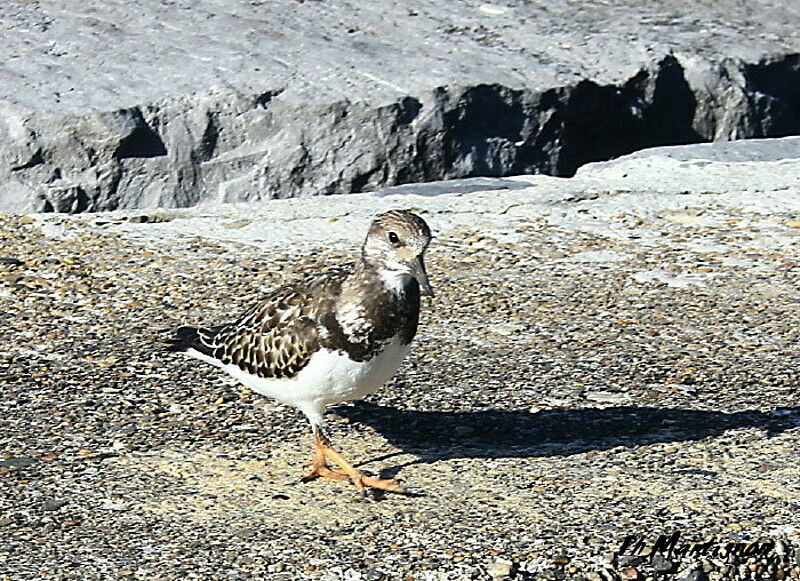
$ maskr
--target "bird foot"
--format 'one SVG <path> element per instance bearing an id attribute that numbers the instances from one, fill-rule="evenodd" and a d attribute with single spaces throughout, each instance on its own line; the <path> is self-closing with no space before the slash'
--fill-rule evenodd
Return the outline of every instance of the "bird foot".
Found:
<path id="1" fill-rule="evenodd" d="M 311 469 L 301 477 L 301 481 L 308 482 L 318 478 L 331 478 L 329 479 L 344 481 L 349 480 L 349 476 L 338 470 L 332 469 L 325 463 L 321 463 L 313 460 L 306 465 Z"/>
<path id="2" fill-rule="evenodd" d="M 382 490 L 401 493 L 406 493 L 407 491 L 393 479 L 381 479 L 368 476 L 361 471 L 357 471 L 359 475 L 355 480 L 352 476 L 351 479 L 358 489 L 362 490 L 366 487 Z"/>
<path id="3" fill-rule="evenodd" d="M 301 477 L 301 481 L 306 482 L 319 478 L 327 478 L 339 481 L 351 481 L 359 491 L 365 492 L 367 488 L 371 488 L 402 493 L 407 491 L 393 479 L 381 479 L 369 476 L 362 471 L 355 468 L 341 457 L 338 452 L 330 448 L 327 452 L 339 458 L 332 461 L 342 464 L 340 469 L 334 469 L 330 467 L 325 459 L 320 459 L 319 451 L 315 459 L 306 465 L 311 469 Z"/>

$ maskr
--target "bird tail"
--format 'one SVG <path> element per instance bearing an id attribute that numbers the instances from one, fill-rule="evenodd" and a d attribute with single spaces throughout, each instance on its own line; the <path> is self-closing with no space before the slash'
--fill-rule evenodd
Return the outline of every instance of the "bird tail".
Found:
<path id="1" fill-rule="evenodd" d="M 206 355 L 211 355 L 212 349 L 206 343 L 204 339 L 208 338 L 209 330 L 207 329 L 186 326 L 182 326 L 177 329 L 174 336 L 164 341 L 166 350 L 172 352 L 184 352 L 190 349 L 193 349 Z"/>

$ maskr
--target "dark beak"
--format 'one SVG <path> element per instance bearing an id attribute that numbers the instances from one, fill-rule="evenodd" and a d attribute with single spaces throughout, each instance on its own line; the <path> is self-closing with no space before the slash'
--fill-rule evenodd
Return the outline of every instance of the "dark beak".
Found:
<path id="1" fill-rule="evenodd" d="M 422 256 L 420 255 L 411 262 L 411 274 L 418 282 L 421 288 L 422 294 L 426 296 L 434 296 L 434 293 L 429 282 Z"/>

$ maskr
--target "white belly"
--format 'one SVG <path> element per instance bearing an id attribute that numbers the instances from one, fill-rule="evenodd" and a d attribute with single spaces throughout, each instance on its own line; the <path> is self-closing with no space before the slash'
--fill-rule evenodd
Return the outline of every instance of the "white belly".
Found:
<path id="1" fill-rule="evenodd" d="M 300 409 L 313 420 L 320 417 L 328 405 L 360 398 L 378 389 L 392 377 L 408 352 L 410 345 L 402 345 L 397 335 L 389 342 L 381 353 L 371 360 L 363 362 L 352 361 L 346 354 L 327 350 L 320 350 L 312 356 L 309 362 L 293 379 L 265 379 L 254 376 L 233 365 L 222 365 L 216 360 L 191 349 L 187 351 L 189 355 L 216 365 L 254 391 Z"/>

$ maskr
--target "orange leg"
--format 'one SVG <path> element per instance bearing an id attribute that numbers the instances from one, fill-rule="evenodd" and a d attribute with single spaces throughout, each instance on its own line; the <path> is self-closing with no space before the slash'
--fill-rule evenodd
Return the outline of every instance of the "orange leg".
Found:
<path id="1" fill-rule="evenodd" d="M 367 487 L 397 492 L 404 492 L 404 489 L 393 480 L 373 478 L 357 469 L 342 456 L 340 452 L 333 448 L 330 442 L 320 429 L 315 427 L 314 434 L 315 456 L 309 465 L 312 469 L 302 477 L 304 481 L 312 480 L 318 477 L 329 478 L 336 480 L 351 480 L 358 490 L 363 490 Z M 336 464 L 340 469 L 331 469 L 328 465 L 328 460 Z"/>
<path id="2" fill-rule="evenodd" d="M 325 454 L 325 449 L 321 446 L 316 437 L 314 438 L 315 452 L 314 459 L 305 465 L 311 469 L 302 478 L 303 481 L 310 481 L 319 477 L 323 477 L 338 480 L 349 480 L 349 477 L 345 474 L 332 469 L 328 466 Z"/>

